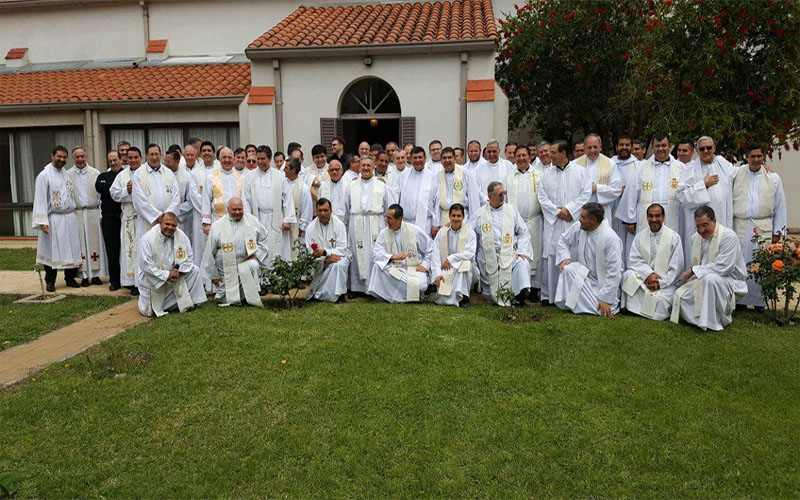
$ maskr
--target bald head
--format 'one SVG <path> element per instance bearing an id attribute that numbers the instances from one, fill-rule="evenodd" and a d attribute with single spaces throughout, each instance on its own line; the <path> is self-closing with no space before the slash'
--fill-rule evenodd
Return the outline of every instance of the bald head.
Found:
<path id="1" fill-rule="evenodd" d="M 237 197 L 231 197 L 228 202 L 228 214 L 230 218 L 236 221 L 240 221 L 243 216 L 243 203 L 241 198 Z"/>
<path id="2" fill-rule="evenodd" d="M 234 155 L 233 150 L 228 147 L 223 147 L 220 151 L 219 155 L 219 159 L 223 169 L 227 171 L 231 170 L 234 165 Z"/>

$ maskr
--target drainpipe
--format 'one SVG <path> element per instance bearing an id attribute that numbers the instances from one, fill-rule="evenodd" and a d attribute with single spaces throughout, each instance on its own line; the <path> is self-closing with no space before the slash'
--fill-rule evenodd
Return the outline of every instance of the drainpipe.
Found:
<path id="1" fill-rule="evenodd" d="M 143 32 L 144 36 L 144 40 L 145 52 L 150 38 L 149 12 L 147 3 L 143 0 L 139 0 L 139 4 L 142 9 Z"/>
<path id="2" fill-rule="evenodd" d="M 467 133 L 467 103 L 466 98 L 467 72 L 467 64 L 469 57 L 468 53 L 461 53 L 460 78 L 460 126 L 459 143 L 461 147 L 466 149 Z"/>
<path id="3" fill-rule="evenodd" d="M 275 118 L 276 150 L 283 150 L 283 120 L 281 74 L 279 60 L 273 60 L 275 94 L 274 98 Z"/>
<path id="4" fill-rule="evenodd" d="M 99 117 L 99 112 L 96 110 L 92 110 L 92 123 L 93 141 L 95 168 L 102 169 L 104 165 L 100 163 L 104 157 L 102 153 L 104 152 L 104 141 L 101 133 L 101 129 Z"/>
<path id="5" fill-rule="evenodd" d="M 88 109 L 85 110 L 84 129 L 84 136 L 85 140 L 84 147 L 87 151 L 87 161 L 93 165 L 95 162 L 95 138 L 93 120 L 92 111 Z"/>

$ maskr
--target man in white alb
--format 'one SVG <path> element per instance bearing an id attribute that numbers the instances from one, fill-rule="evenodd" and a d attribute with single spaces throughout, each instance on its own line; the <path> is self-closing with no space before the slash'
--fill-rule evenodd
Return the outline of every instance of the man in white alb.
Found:
<path id="1" fill-rule="evenodd" d="M 95 188 L 96 179 L 99 175 L 99 171 L 87 163 L 85 149 L 79 146 L 73 149 L 72 154 L 74 165 L 66 172 L 73 184 L 76 204 L 76 214 L 78 218 L 78 234 L 81 244 L 81 251 L 82 263 L 79 271 L 82 287 L 87 287 L 91 284 L 98 285 L 102 284 L 100 277 L 108 275 L 106 252 L 101 230 L 100 195 Z"/>
<path id="2" fill-rule="evenodd" d="M 426 235 L 430 235 L 433 226 L 434 212 L 433 201 L 436 178 L 433 168 L 426 168 L 425 152 L 422 147 L 415 146 L 411 154 L 412 167 L 400 180 L 399 203 L 403 208 L 404 217 L 422 230 Z"/>
<path id="3" fill-rule="evenodd" d="M 317 260 L 318 268 L 314 270 L 308 292 L 308 299 L 332 302 L 343 300 L 347 291 L 347 284 L 351 253 L 348 244 L 346 228 L 343 222 L 337 217 L 333 216 L 330 200 L 321 197 L 316 203 L 317 217 L 308 225 L 305 241 L 306 248 Z M 331 168 L 334 163 L 339 164 L 338 160 L 331 160 Z"/>
<path id="4" fill-rule="evenodd" d="M 465 220 L 465 209 L 460 203 L 454 203 L 449 210 L 449 224 L 441 227 L 434 240 L 431 258 L 431 271 L 430 275 L 437 289 L 434 302 L 440 305 L 448 305 L 465 307 L 470 305 L 470 290 L 473 281 L 475 265 L 474 261 L 477 248 L 477 238 L 474 231 L 468 226 Z"/>
<path id="5" fill-rule="evenodd" d="M 154 226 L 158 224 L 159 217 L 165 212 L 177 213 L 180 202 L 178 182 L 173 173 L 161 164 L 161 147 L 155 144 L 151 144 L 146 147 L 147 164 L 136 170 L 132 177 L 132 195 L 133 206 L 136 213 L 137 236 L 142 236 Z"/>
<path id="6" fill-rule="evenodd" d="M 121 241 L 119 262 L 120 266 L 120 284 L 130 289 L 132 296 L 138 296 L 139 292 L 136 286 L 136 273 L 139 236 L 138 232 L 137 215 L 134 207 L 132 194 L 133 186 L 132 178 L 135 172 L 141 168 L 142 155 L 138 147 L 131 146 L 127 152 L 128 167 L 123 169 L 115 178 L 110 189 L 110 195 L 114 201 L 119 202 L 121 207 L 120 241 Z"/>
<path id="7" fill-rule="evenodd" d="M 493 139 L 488 142 L 485 149 L 486 160 L 479 164 L 476 170 L 476 181 L 480 192 L 482 196 L 480 204 L 485 205 L 488 200 L 482 195 L 488 191 L 489 182 L 504 182 L 509 173 L 513 173 L 514 165 L 509 161 L 500 157 L 500 152 L 499 142 Z"/>

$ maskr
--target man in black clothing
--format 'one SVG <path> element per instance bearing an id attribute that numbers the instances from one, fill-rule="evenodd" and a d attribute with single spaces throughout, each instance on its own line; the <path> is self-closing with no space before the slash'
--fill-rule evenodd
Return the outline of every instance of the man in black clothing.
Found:
<path id="1" fill-rule="evenodd" d="M 108 170 L 98 175 L 95 186 L 96 191 L 101 195 L 101 225 L 108 261 L 108 266 L 110 282 L 109 290 L 114 291 L 120 289 L 120 265 L 119 261 L 120 245 L 121 213 L 121 205 L 112 199 L 109 192 L 115 178 L 122 169 L 122 162 L 118 152 L 111 150 L 107 156 Z"/>
<path id="2" fill-rule="evenodd" d="M 346 144 L 343 138 L 337 136 L 332 139 L 331 144 L 331 149 L 332 153 L 328 159 L 328 164 L 332 160 L 336 160 L 341 163 L 345 154 L 344 149 Z"/>

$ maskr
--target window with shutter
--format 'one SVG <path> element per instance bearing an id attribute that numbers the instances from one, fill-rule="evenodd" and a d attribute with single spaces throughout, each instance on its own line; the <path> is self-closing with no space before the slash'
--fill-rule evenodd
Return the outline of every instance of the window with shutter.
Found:
<path id="1" fill-rule="evenodd" d="M 320 118 L 320 144 L 324 145 L 328 149 L 334 137 L 342 135 L 342 120 L 335 118 Z"/>
<path id="2" fill-rule="evenodd" d="M 415 117 L 401 117 L 400 122 L 400 137 L 401 147 L 406 144 L 410 143 L 416 145 L 416 128 Z"/>

